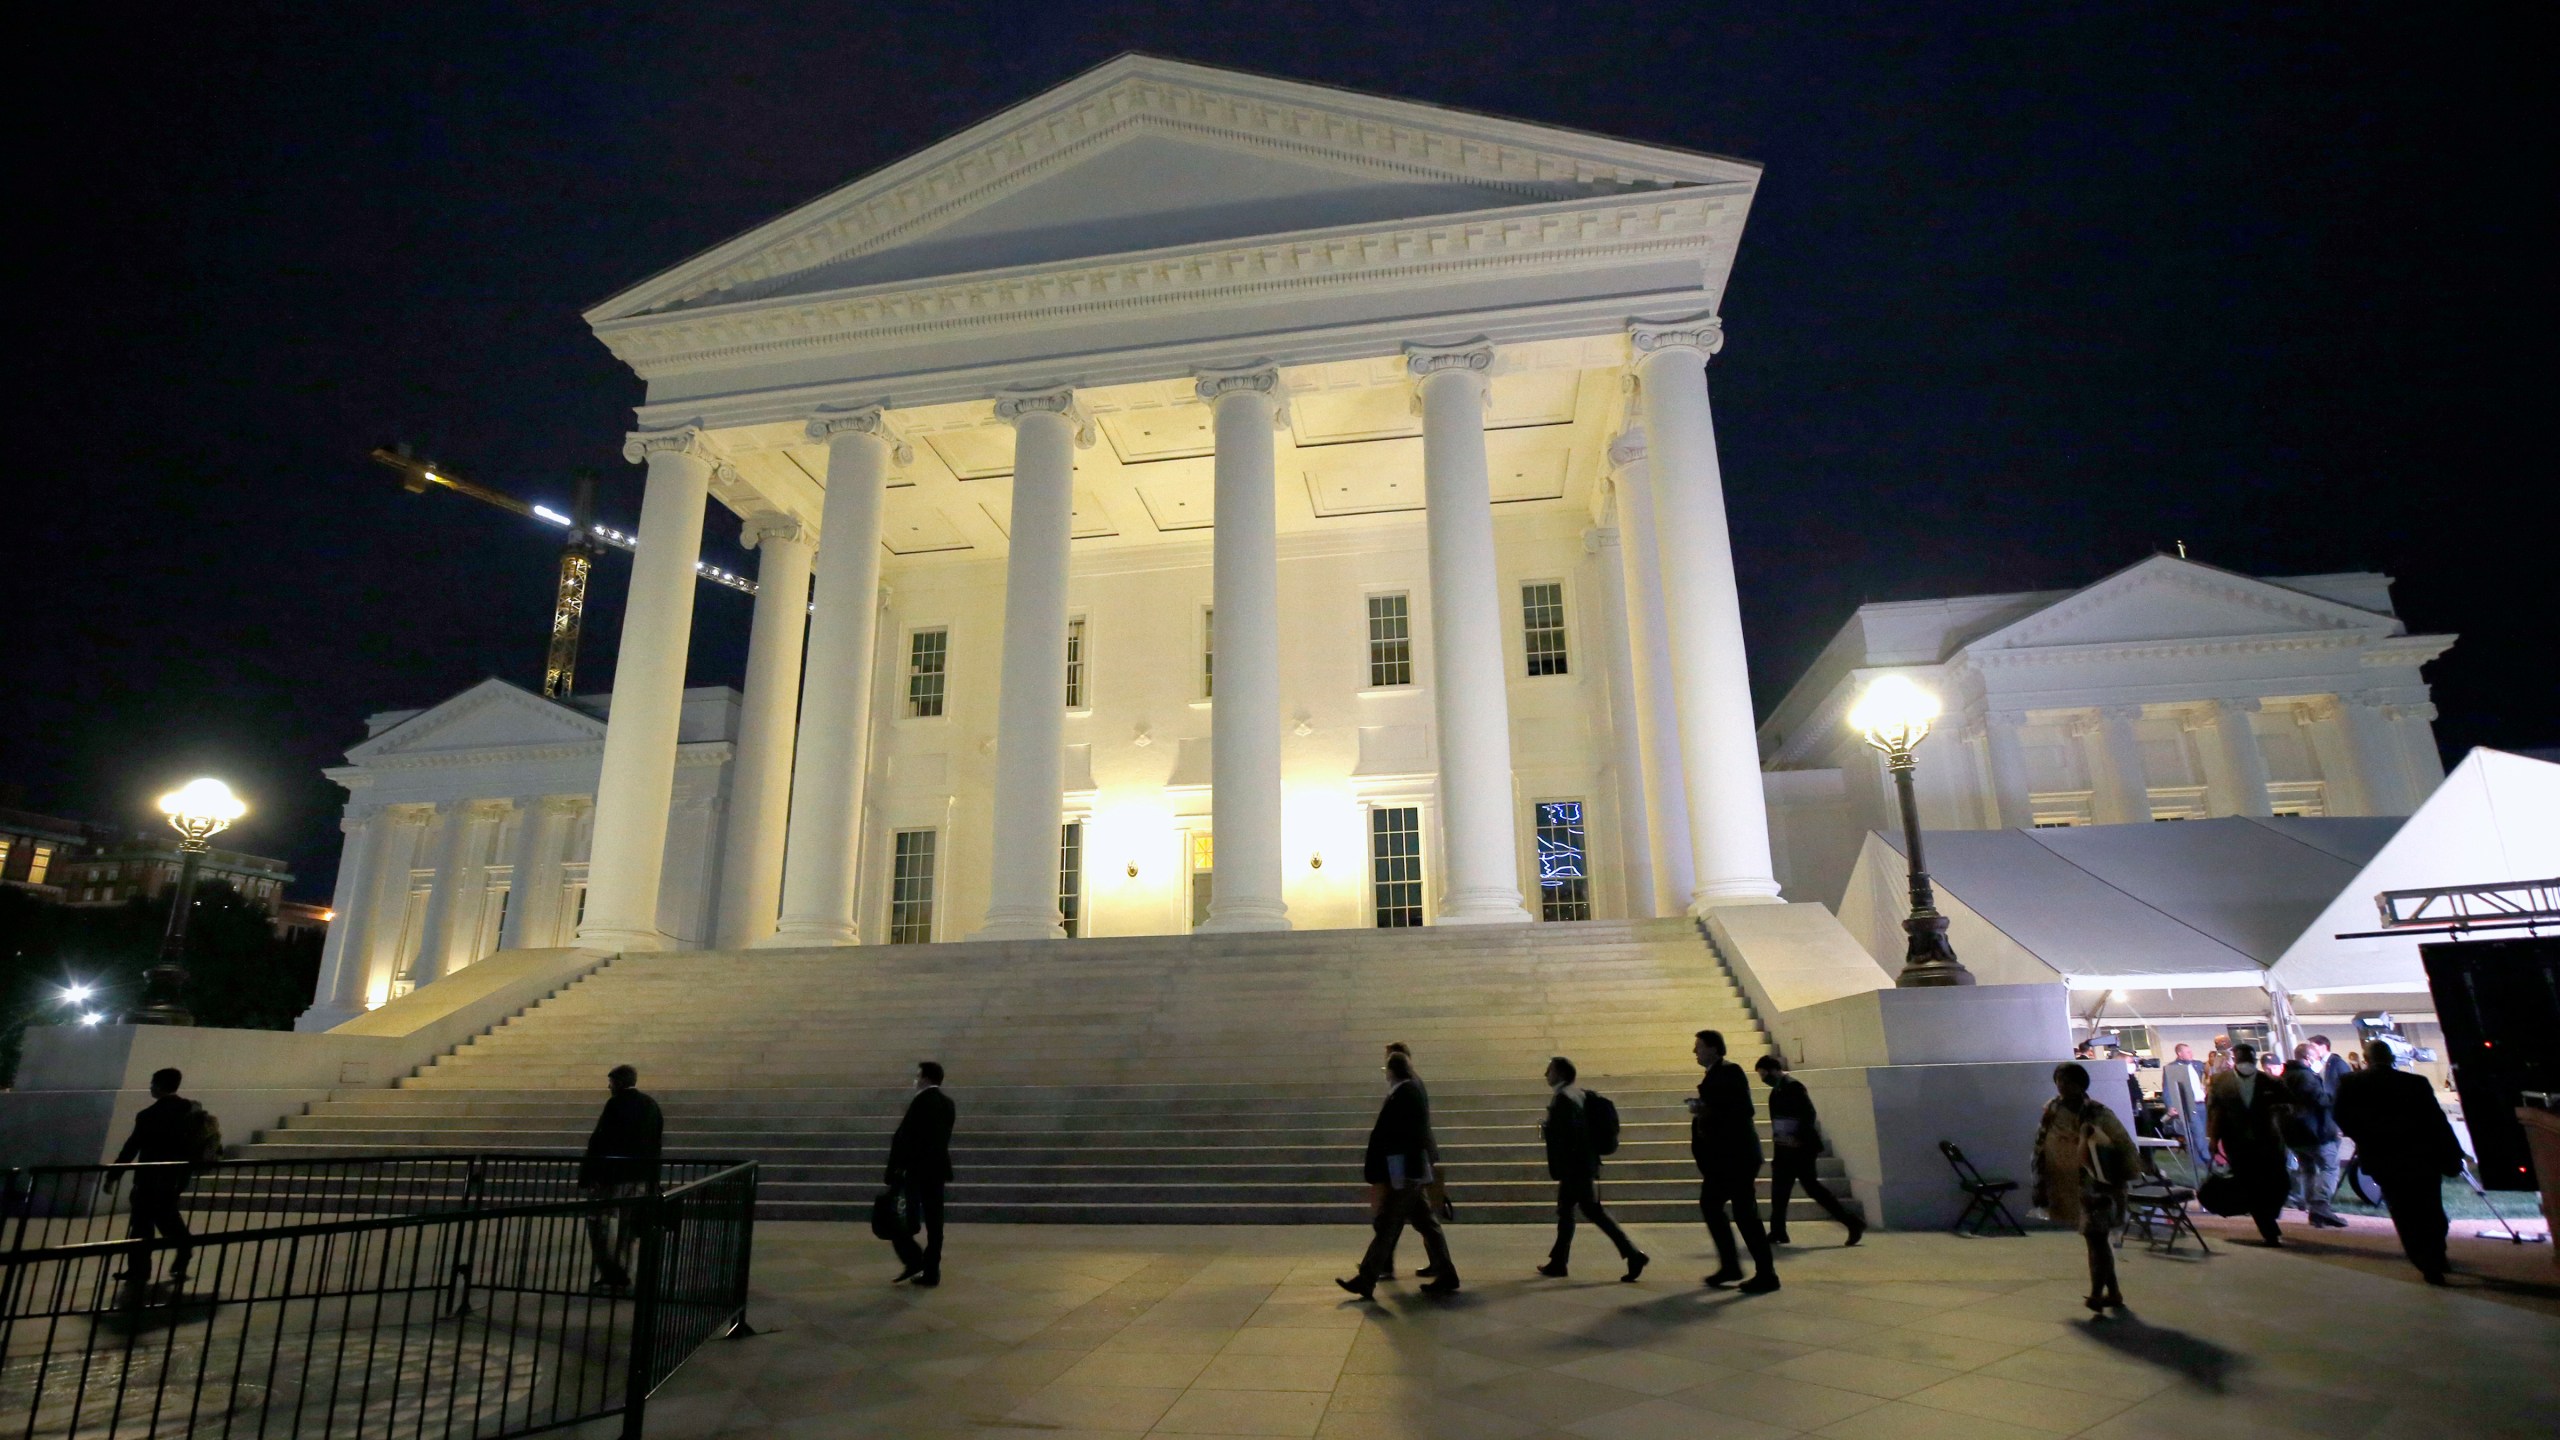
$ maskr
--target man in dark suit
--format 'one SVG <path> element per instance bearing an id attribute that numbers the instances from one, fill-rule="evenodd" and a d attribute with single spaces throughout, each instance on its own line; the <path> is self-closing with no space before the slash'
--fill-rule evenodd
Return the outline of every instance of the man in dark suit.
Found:
<path id="1" fill-rule="evenodd" d="M 1436 1152 L 1429 1117 L 1408 1056 L 1391 1052 L 1385 1064 L 1391 1087 L 1370 1135 L 1364 1156 L 1363 1178 L 1369 1184 L 1374 1236 L 1353 1278 L 1336 1280 L 1340 1287 L 1364 1300 L 1373 1298 L 1377 1280 L 1386 1269 L 1403 1229 L 1409 1224 L 1422 1236 L 1433 1277 L 1422 1293 L 1445 1296 L 1461 1287 L 1430 1197 L 1434 1173 L 1430 1157 Z"/>
<path id="2" fill-rule="evenodd" d="M 1692 1113 L 1691 1150 L 1702 1179 L 1699 1204 L 1720 1260 L 1718 1271 L 1704 1278 L 1706 1285 L 1720 1287 L 1742 1281 L 1737 1289 L 1753 1295 L 1779 1290 L 1771 1246 L 1758 1213 L 1756 1181 L 1764 1159 L 1757 1132 L 1754 1103 L 1742 1069 L 1727 1060 L 1725 1040 L 1717 1030 L 1698 1031 L 1692 1053 L 1706 1072 L 1689 1107 Z M 1736 1249 L 1734 1231 L 1738 1227 L 1755 1269 L 1746 1281 Z"/>
<path id="3" fill-rule="evenodd" d="M 1552 1057 L 1544 1074 L 1553 1094 L 1540 1128 L 1550 1175 L 1558 1184 L 1556 1237 L 1547 1262 L 1537 1268 L 1539 1274 L 1559 1279 L 1567 1275 L 1577 1211 L 1592 1222 L 1616 1248 L 1626 1267 L 1622 1282 L 1636 1282 L 1649 1261 L 1600 1205 L 1595 1182 L 1602 1163 L 1586 1114 L 1586 1094 L 1577 1083 L 1577 1069 L 1568 1057 Z"/>
<path id="4" fill-rule="evenodd" d="M 2266 1244 L 2275 1246 L 2282 1244 L 2278 1222 L 2289 1187 L 2281 1125 L 2289 1107 L 2281 1081 L 2262 1072 L 2255 1047 L 2244 1043 L 2233 1046 L 2234 1069 L 2212 1079 L 2207 1098 L 2207 1134 L 2246 1196 L 2250 1214 Z"/>
<path id="5" fill-rule="evenodd" d="M 1767 1233 L 1772 1245 L 1788 1243 L 1787 1213 L 1793 1191 L 1798 1185 L 1824 1212 L 1847 1228 L 1846 1246 L 1859 1245 L 1866 1227 L 1862 1217 L 1848 1210 L 1815 1172 L 1825 1146 L 1816 1107 L 1805 1085 L 1789 1074 L 1784 1057 L 1773 1052 L 1755 1062 L 1755 1071 L 1770 1088 L 1768 1104 L 1773 1130 L 1772 1196 Z"/>
<path id="6" fill-rule="evenodd" d="M 2396 1058 L 2389 1045 L 2377 1040 L 2365 1047 L 2366 1067 L 2343 1078 L 2337 1085 L 2334 1116 L 2340 1131 L 2357 1142 L 2360 1169 L 2377 1181 L 2406 1256 L 2430 1284 L 2445 1284 L 2448 1224 L 2440 1186 L 2443 1179 L 2460 1173 L 2463 1152 L 2426 1077 L 2395 1070 Z"/>
<path id="7" fill-rule="evenodd" d="M 2334 1208 L 2333 1197 L 2339 1178 L 2339 1131 L 2333 1120 L 2334 1082 L 2322 1066 L 2323 1057 L 2318 1046 L 2307 1041 L 2296 1046 L 2292 1062 L 2285 1068 L 2284 1083 L 2291 1110 L 2284 1122 L 2284 1138 L 2294 1158 L 2297 1193 L 2289 1198 L 2300 1203 L 2314 1228 L 2348 1228 Z"/>
<path id="8" fill-rule="evenodd" d="M 178 1093 L 184 1077 L 176 1068 L 156 1070 L 148 1083 L 153 1102 L 137 1113 L 133 1129 L 112 1163 L 122 1165 L 138 1162 L 162 1166 L 205 1161 L 204 1141 L 209 1121 L 201 1106 Z M 164 1167 L 137 1174 L 129 1217 L 129 1238 L 148 1241 L 155 1237 L 174 1241 L 168 1278 L 172 1285 L 183 1285 L 192 1254 L 192 1234 L 182 1215 L 180 1201 L 189 1172 Z M 145 1249 L 134 1254 L 124 1279 L 137 1286 L 147 1283 L 151 1254 Z M 111 1194 L 122 1172 L 109 1171 L 103 1184 Z"/>
<path id="9" fill-rule="evenodd" d="M 920 1249 L 910 1235 L 892 1240 L 903 1269 L 892 1283 L 908 1281 L 923 1287 L 937 1286 L 943 1249 L 945 1189 L 954 1175 L 949 1149 L 956 1118 L 956 1106 L 941 1089 L 945 1069 L 936 1061 L 923 1061 L 918 1067 L 915 1093 L 893 1136 L 883 1184 L 906 1195 L 924 1231 L 925 1243 Z"/>
<path id="10" fill-rule="evenodd" d="M 656 1186 L 663 1141 L 663 1116 L 654 1099 L 636 1088 L 637 1071 L 630 1065 L 617 1065 L 608 1072 L 609 1096 L 590 1135 L 580 1166 L 578 1184 L 591 1198 L 613 1200 L 647 1196 Z M 631 1287 L 628 1263 L 639 1238 L 630 1205 L 598 1209 L 587 1217 L 596 1275 L 595 1288 L 610 1293 Z"/>

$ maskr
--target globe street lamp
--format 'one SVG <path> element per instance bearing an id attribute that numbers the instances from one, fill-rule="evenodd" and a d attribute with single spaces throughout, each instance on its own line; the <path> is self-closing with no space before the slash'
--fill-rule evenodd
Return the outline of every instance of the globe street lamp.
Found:
<path id="1" fill-rule="evenodd" d="M 219 780 L 200 778 L 160 798 L 157 804 L 180 835 L 181 869 L 157 963 L 147 971 L 143 1006 L 123 1017 L 128 1024 L 193 1025 L 193 1017 L 180 1002 L 188 978 L 184 963 L 185 944 L 200 860 L 209 848 L 208 840 L 246 813 L 246 806 Z"/>
<path id="2" fill-rule="evenodd" d="M 1947 938 L 1948 921 L 1935 907 L 1932 883 L 1925 866 L 1913 778 L 1915 748 L 1928 735 L 1929 723 L 1940 712 L 1937 697 L 1904 676 L 1887 674 L 1871 684 L 1850 713 L 1850 723 L 1884 756 L 1895 781 L 1906 844 L 1910 912 L 1903 925 L 1908 938 L 1905 965 L 1895 981 L 1898 987 L 1911 988 L 1973 985 L 1976 978 L 1961 965 Z"/>

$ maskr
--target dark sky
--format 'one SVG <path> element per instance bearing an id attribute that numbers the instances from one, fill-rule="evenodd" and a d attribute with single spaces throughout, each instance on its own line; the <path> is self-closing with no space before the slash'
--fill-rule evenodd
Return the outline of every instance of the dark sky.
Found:
<path id="1" fill-rule="evenodd" d="M 616 451 L 640 389 L 578 321 L 584 305 L 1129 48 L 1753 159 L 1767 168 L 1731 288 L 1715 400 L 1761 709 L 1860 601 L 2082 584 L 2184 538 L 2199 558 L 2253 573 L 2383 569 L 2412 628 L 2463 635 L 2432 671 L 2446 749 L 2552 743 L 2555 514 L 2550 447 L 2554 51 L 2544 5 L 2078 6 L 1394 3 L 485 5 L 439 2 L 83 8 L 18 58 L 15 312 L 22 315 L 0 771 L 35 809 L 141 821 L 159 789 L 198 770 L 228 776 L 258 807 L 239 843 L 288 858 L 325 897 L 341 794 L 321 779 L 374 710 L 431 703 L 488 674 L 538 683 L 554 535 L 449 495 L 407 496 L 363 452 L 401 436 L 469 476 L 557 501 L 578 465 L 608 470 L 607 517 L 636 518 L 636 487 Z M 703 592 L 692 683 L 738 681 L 748 600 Z M 581 688 L 608 686 L 625 562 L 606 560 Z"/>

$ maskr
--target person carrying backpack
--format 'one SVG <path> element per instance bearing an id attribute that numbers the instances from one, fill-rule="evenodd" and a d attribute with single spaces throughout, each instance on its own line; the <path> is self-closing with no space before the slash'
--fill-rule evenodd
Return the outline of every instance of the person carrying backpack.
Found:
<path id="1" fill-rule="evenodd" d="M 183 1072 L 171 1067 L 157 1070 L 149 1080 L 153 1102 L 137 1113 L 133 1130 L 117 1154 L 114 1164 L 210 1164 L 219 1160 L 221 1143 L 218 1123 L 201 1105 L 178 1094 Z M 166 1239 L 174 1242 L 168 1281 L 182 1285 L 192 1256 L 192 1234 L 181 1214 L 179 1202 L 189 1172 L 181 1169 L 161 1168 L 137 1172 L 131 1204 L 129 1237 L 138 1240 Z M 137 1251 L 122 1278 L 137 1286 L 149 1281 L 150 1251 Z M 121 1175 L 111 1171 L 104 1183 L 111 1194 Z"/>
<path id="2" fill-rule="evenodd" d="M 1829 1216 L 1847 1228 L 1846 1246 L 1859 1245 L 1867 1225 L 1816 1177 L 1816 1165 L 1825 1148 L 1816 1110 L 1806 1087 L 1789 1074 L 1784 1057 L 1772 1052 L 1755 1063 L 1756 1072 L 1770 1088 L 1768 1107 L 1773 1133 L 1772 1193 L 1768 1238 L 1773 1245 L 1789 1243 L 1787 1216 L 1793 1190 L 1798 1186 Z"/>
<path id="3" fill-rule="evenodd" d="M 1609 1238 L 1626 1264 L 1623 1282 L 1636 1282 L 1649 1262 L 1602 1207 L 1596 1194 L 1596 1180 L 1603 1156 L 1616 1150 L 1620 1126 L 1614 1105 L 1605 1097 L 1578 1087 L 1576 1067 L 1569 1058 L 1558 1056 L 1550 1059 L 1544 1076 L 1553 1093 L 1541 1127 L 1550 1175 L 1558 1182 L 1556 1238 L 1546 1263 L 1536 1268 L 1538 1274 L 1558 1278 L 1566 1276 L 1578 1211 Z"/>

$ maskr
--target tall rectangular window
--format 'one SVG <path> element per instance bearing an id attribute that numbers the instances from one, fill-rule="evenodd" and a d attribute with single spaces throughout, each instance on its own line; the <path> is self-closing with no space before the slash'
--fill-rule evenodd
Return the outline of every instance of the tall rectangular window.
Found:
<path id="1" fill-rule="evenodd" d="M 1200 693 L 1203 699 L 1213 698 L 1214 690 L 1215 648 L 1214 607 L 1204 607 L 1202 611 L 1202 687 Z"/>
<path id="2" fill-rule="evenodd" d="M 945 714 L 948 644 L 948 628 L 919 629 L 911 634 L 907 689 L 908 715 L 916 717 L 936 717 Z"/>
<path id="3" fill-rule="evenodd" d="M 1079 820 L 1062 825 L 1057 902 L 1065 937 L 1072 938 L 1079 936 L 1082 859 L 1082 824 Z"/>
<path id="4" fill-rule="evenodd" d="M 937 833 L 931 829 L 897 831 L 894 838 L 887 940 L 891 944 L 930 944 L 932 937 Z"/>
<path id="5" fill-rule="evenodd" d="M 1532 677 L 1568 674 L 1562 582 L 1544 581 L 1523 584 L 1522 595 L 1526 673 Z"/>
<path id="6" fill-rule="evenodd" d="M 1408 596 L 1402 592 L 1367 597 L 1369 673 L 1368 689 L 1412 685 L 1413 681 Z"/>
<path id="7" fill-rule="evenodd" d="M 1086 621 L 1081 615 L 1069 619 L 1067 628 L 1065 684 L 1065 707 L 1070 711 L 1087 709 L 1085 662 L 1085 643 Z"/>
<path id="8" fill-rule="evenodd" d="M 27 883 L 37 885 L 45 883 L 54 854 L 53 846 L 39 844 L 32 848 Z"/>
<path id="9" fill-rule="evenodd" d="M 1371 857 L 1374 925 L 1378 928 L 1418 927 L 1424 923 L 1422 862 L 1418 807 L 1381 807 L 1371 810 Z"/>
<path id="10" fill-rule="evenodd" d="M 1591 919 L 1583 804 L 1579 800 L 1536 803 L 1533 815 L 1539 879 L 1540 916 L 1543 921 L 1574 921 Z"/>
<path id="11" fill-rule="evenodd" d="M 1196 930 L 1208 921 L 1214 896 L 1214 838 L 1212 832 L 1196 831 L 1189 835 L 1189 887 L 1191 928 Z"/>

